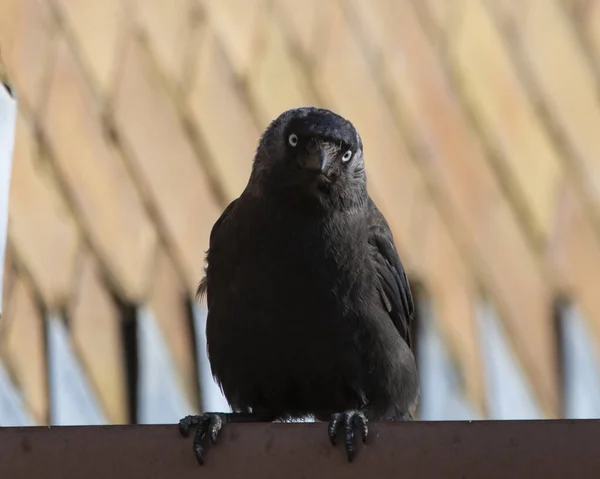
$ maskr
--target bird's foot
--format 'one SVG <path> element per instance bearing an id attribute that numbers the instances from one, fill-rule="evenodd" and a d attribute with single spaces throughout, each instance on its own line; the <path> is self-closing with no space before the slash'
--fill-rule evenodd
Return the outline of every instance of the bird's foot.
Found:
<path id="1" fill-rule="evenodd" d="M 204 465 L 204 448 L 202 442 L 207 433 L 210 435 L 210 439 L 212 443 L 216 443 L 220 431 L 225 420 L 226 414 L 222 413 L 207 413 L 200 415 L 187 416 L 180 420 L 179 425 L 179 430 L 182 436 L 188 437 L 191 426 L 197 426 L 196 432 L 194 437 L 193 448 L 196 459 L 200 465 Z"/>
<path id="2" fill-rule="evenodd" d="M 328 430 L 329 438 L 333 446 L 336 445 L 336 438 L 338 431 L 343 427 L 345 442 L 346 453 L 349 462 L 351 463 L 357 452 L 354 440 L 355 436 L 355 430 L 359 429 L 364 444 L 367 438 L 368 433 L 367 420 L 363 412 L 356 410 L 349 410 L 342 413 L 336 413 L 332 415 L 329 423 Z"/>
<path id="3" fill-rule="evenodd" d="M 203 441 L 206 435 L 209 434 L 210 440 L 214 445 L 217 441 L 218 435 L 225 423 L 238 422 L 254 422 L 262 420 L 255 415 L 242 413 L 214 413 L 208 412 L 201 415 L 193 415 L 187 416 L 180 420 L 179 425 L 179 430 L 182 436 L 187 437 L 191 427 L 197 426 L 193 442 L 193 448 L 196 459 L 200 465 L 204 465 L 204 450 Z"/>

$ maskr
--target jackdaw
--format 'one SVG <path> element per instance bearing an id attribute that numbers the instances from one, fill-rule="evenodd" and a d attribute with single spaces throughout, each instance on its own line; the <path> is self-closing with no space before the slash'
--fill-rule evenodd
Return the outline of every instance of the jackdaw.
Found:
<path id="1" fill-rule="evenodd" d="M 180 433 L 187 435 L 191 426 L 198 426 L 193 445 L 198 463 L 203 464 L 203 437 L 208 434 L 214 443 L 224 422 L 285 420 L 310 416 L 329 423 L 328 434 L 334 446 L 339 428 L 344 431 L 347 459 L 351 462 L 356 452 L 354 433 L 358 430 L 366 442 L 368 420 L 411 420 L 419 395 L 418 379 L 408 331 L 415 311 L 408 279 L 396 249 L 390 227 L 368 194 L 361 137 L 351 122 L 327 109 L 306 107 L 288 110 L 271 122 L 259 141 L 249 182 L 239 198 L 230 203 L 212 229 L 204 277 L 198 289 L 199 295 L 206 294 L 208 310 L 206 334 L 211 369 L 234 413 L 209 413 L 180 420 Z"/>

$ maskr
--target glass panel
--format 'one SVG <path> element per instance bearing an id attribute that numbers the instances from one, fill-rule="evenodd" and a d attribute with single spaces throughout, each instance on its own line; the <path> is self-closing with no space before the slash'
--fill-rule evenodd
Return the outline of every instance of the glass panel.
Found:
<path id="1" fill-rule="evenodd" d="M 2 315 L 2 306 L 3 276 L 7 235 L 9 189 L 13 156 L 17 107 L 16 101 L 10 95 L 2 83 L 0 81 L 0 193 L 0 318 Z"/>
<path id="2" fill-rule="evenodd" d="M 570 305 L 562 309 L 560 319 L 562 328 L 562 344 L 564 384 L 565 417 L 574 419 L 595 418 L 600 418 L 600 356 L 598 352 L 597 338 L 592 332 L 584 317 L 576 306 Z"/>
<path id="3" fill-rule="evenodd" d="M 138 354 L 139 360 L 138 393 L 138 423 L 143 424 L 160 424 L 177 423 L 183 416 L 196 413 L 186 397 L 177 379 L 178 373 L 168 348 L 152 311 L 144 306 L 138 309 Z"/>
<path id="4" fill-rule="evenodd" d="M 479 418 L 476 410 L 464 395 L 459 370 L 450 355 L 432 315 L 432 309 L 428 301 L 421 300 L 418 304 L 419 309 L 417 339 L 419 343 L 417 348 L 421 394 L 419 405 L 419 418 L 425 420 L 470 420 Z"/>
<path id="5" fill-rule="evenodd" d="M 207 353 L 206 338 L 205 332 L 206 328 L 207 311 L 205 306 L 195 303 L 192 307 L 194 318 L 194 327 L 196 336 L 197 352 L 197 358 L 199 374 L 199 378 L 202 395 L 202 405 L 203 411 L 212 412 L 229 412 L 231 409 L 220 388 L 213 378 Z"/>
<path id="6" fill-rule="evenodd" d="M 99 425 L 107 423 L 96 395 L 72 348 L 66 326 L 60 318 L 52 316 L 47 319 L 49 375 L 51 406 L 51 422 L 56 425 Z"/>
<path id="7" fill-rule="evenodd" d="M 14 386 L 4 366 L 0 362 L 0 426 L 6 427 L 15 426 L 31 426 L 36 425 L 27 410 L 24 402 L 19 391 Z"/>
<path id="8" fill-rule="evenodd" d="M 477 314 L 482 342 L 482 350 L 486 380 L 489 414 L 492 419 L 542 419 L 542 414 L 534 398 L 533 392 L 526 376 L 506 337 L 504 329 L 493 309 L 489 304 L 479 306 Z"/>

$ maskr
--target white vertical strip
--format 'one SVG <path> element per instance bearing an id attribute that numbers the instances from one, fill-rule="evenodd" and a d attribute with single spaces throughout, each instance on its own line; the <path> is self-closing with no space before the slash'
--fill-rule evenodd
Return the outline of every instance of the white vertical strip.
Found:
<path id="1" fill-rule="evenodd" d="M 202 397 L 201 398 L 203 412 L 230 412 L 231 409 L 221 390 L 213 378 L 207 351 L 206 336 L 206 331 L 207 311 L 205 307 L 194 303 L 193 310 L 194 326 L 195 330 L 197 349 L 197 359 Z"/>
<path id="2" fill-rule="evenodd" d="M 564 395 L 565 417 L 571 419 L 579 419 L 600 418 L 600 354 L 597 343 L 589 325 L 579 308 L 571 304 L 561 310 L 564 386 Z"/>
<path id="3" fill-rule="evenodd" d="M 140 306 L 138 310 L 138 351 L 139 365 L 138 388 L 138 424 L 159 424 L 176 423 L 183 417 L 196 412 L 185 395 L 177 379 L 178 373 L 170 351 L 160 329 L 153 312 L 147 306 Z"/>
<path id="4" fill-rule="evenodd" d="M 35 425 L 34 421 L 27 410 L 26 406 L 20 393 L 10 379 L 5 367 L 0 362 L 0 427 L 31 426 Z"/>
<path id="5" fill-rule="evenodd" d="M 17 109 L 17 103 L 16 99 L 12 97 L 4 85 L 0 81 L 0 318 L 2 315 L 2 305 L 3 279 L 8 220 L 8 205 L 10 186 L 9 188 L 12 167 Z"/>
<path id="6" fill-rule="evenodd" d="M 51 417 L 53 425 L 99 425 L 108 424 L 103 412 L 99 401 L 86 375 L 85 371 L 79 363 L 77 356 L 71 345 L 68 332 L 63 322 L 59 317 L 52 315 L 47 318 L 47 339 L 51 409 Z"/>
<path id="7" fill-rule="evenodd" d="M 537 403 L 527 376 L 521 366 L 519 359 L 515 354 L 506 335 L 504 328 L 491 304 L 485 303 L 479 305 L 477 315 L 482 343 L 482 349 L 486 379 L 489 412 L 491 419 L 504 420 L 543 419 L 543 415 Z"/>
<path id="8" fill-rule="evenodd" d="M 471 420 L 480 419 L 480 415 L 464 394 L 458 367 L 451 356 L 436 323 L 432 306 L 428 299 L 418 301 L 419 319 L 417 339 L 419 343 L 417 348 L 420 385 L 421 391 L 419 409 L 419 417 L 423 420 Z"/>

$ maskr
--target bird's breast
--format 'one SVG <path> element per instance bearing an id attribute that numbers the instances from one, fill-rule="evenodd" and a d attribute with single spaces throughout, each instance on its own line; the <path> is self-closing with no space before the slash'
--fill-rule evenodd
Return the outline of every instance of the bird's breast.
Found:
<path id="1" fill-rule="evenodd" d="M 219 308 L 244 308 L 246 312 L 253 311 L 257 321 L 278 321 L 307 323 L 351 313 L 354 299 L 368 283 L 369 265 L 367 258 L 367 232 L 358 221 L 353 222 L 345 218 L 323 218 L 319 216 L 287 213 L 265 207 L 260 214 L 252 214 L 253 221 L 246 221 L 234 232 L 230 233 L 230 241 L 209 253 L 209 296 L 219 295 Z"/>

